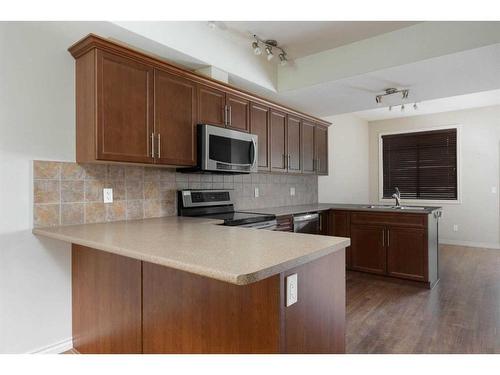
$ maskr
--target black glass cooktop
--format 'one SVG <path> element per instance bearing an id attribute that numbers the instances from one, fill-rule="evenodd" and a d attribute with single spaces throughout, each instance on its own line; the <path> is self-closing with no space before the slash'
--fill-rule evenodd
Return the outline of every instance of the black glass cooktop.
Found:
<path id="1" fill-rule="evenodd" d="M 204 215 L 204 217 L 208 217 L 210 218 L 224 220 L 224 225 L 230 226 L 234 226 L 253 223 L 269 221 L 275 219 L 275 215 L 271 215 L 252 213 L 248 213 L 240 212 L 234 211 L 236 212 L 230 212 L 215 214 Z"/>

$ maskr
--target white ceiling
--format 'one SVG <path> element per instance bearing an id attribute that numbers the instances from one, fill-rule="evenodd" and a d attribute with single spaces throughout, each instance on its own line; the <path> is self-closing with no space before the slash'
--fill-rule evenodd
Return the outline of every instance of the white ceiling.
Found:
<path id="1" fill-rule="evenodd" d="M 442 98 L 500 89 L 500 22 L 336 22 L 255 22 L 216 22 L 218 27 L 214 29 L 208 28 L 208 22 L 200 21 L 179 22 L 159 21 L 155 22 L 119 22 L 114 24 L 164 47 L 166 51 L 158 54 L 176 61 L 175 53 L 183 57 L 184 64 L 192 57 L 191 65 L 212 65 L 228 72 L 230 83 L 247 90 L 310 114 L 321 117 L 376 109 L 375 95 L 387 87 L 404 87 L 410 89 L 409 101 L 422 102 Z M 263 38 L 275 38 L 299 56 L 304 55 L 285 68 L 268 63 L 262 56 L 255 56 L 250 48 L 251 36 L 247 31 L 256 32 Z M 146 43 L 142 48 L 150 49 Z M 135 44 L 133 40 L 123 40 Z"/>
<path id="2" fill-rule="evenodd" d="M 226 28 L 229 32 L 234 31 L 249 35 L 256 34 L 263 39 L 273 39 L 277 40 L 280 46 L 284 47 L 291 58 L 298 58 L 309 55 L 389 32 L 410 26 L 418 22 L 388 21 L 231 21 L 229 22 L 217 23 L 222 28 Z"/>

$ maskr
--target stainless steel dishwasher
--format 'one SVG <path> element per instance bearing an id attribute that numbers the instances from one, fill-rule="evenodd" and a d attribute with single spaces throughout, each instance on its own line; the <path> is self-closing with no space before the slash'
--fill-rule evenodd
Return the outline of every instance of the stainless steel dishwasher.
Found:
<path id="1" fill-rule="evenodd" d="M 309 213 L 305 214 L 298 214 L 293 216 L 293 228 L 294 232 L 300 233 L 319 234 L 320 232 L 320 219 L 318 213 Z"/>

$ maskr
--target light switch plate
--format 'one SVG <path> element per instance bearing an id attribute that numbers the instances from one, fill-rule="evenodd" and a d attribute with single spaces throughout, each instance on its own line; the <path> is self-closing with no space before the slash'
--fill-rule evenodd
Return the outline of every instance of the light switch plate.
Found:
<path id="1" fill-rule="evenodd" d="M 104 188 L 103 191 L 103 197 L 104 203 L 112 203 L 113 201 L 113 189 L 111 188 Z"/>
<path id="2" fill-rule="evenodd" d="M 295 187 L 290 187 L 290 194 L 291 196 L 295 196 Z"/>
<path id="3" fill-rule="evenodd" d="M 256 187 L 254 189 L 254 197 L 257 197 L 255 198 L 259 197 L 259 189 L 260 188 Z"/>
<path id="4" fill-rule="evenodd" d="M 288 307 L 294 304 L 298 301 L 298 278 L 297 274 L 293 274 L 286 277 L 286 306 Z"/>
<path id="5" fill-rule="evenodd" d="M 454 224 L 453 226 L 453 230 L 454 232 L 458 232 L 459 228 L 457 224 Z"/>

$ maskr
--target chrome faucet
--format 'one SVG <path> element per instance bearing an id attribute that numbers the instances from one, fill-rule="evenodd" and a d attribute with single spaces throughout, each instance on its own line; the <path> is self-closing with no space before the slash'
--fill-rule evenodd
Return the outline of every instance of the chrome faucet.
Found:
<path id="1" fill-rule="evenodd" d="M 395 192 L 392 196 L 396 201 L 396 207 L 400 207 L 401 205 L 401 194 L 398 187 L 395 187 Z"/>

